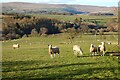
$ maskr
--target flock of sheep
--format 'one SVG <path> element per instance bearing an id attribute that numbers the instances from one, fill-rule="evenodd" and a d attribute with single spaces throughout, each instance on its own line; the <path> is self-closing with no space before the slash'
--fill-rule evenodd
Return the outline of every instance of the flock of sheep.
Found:
<path id="1" fill-rule="evenodd" d="M 91 44 L 90 49 L 90 53 L 94 53 L 91 55 L 95 55 L 98 51 L 101 55 L 102 56 L 104 56 L 106 50 L 105 43 L 106 42 L 101 42 L 101 46 L 100 44 L 97 48 L 95 45 Z M 55 57 L 55 56 L 57 52 L 59 56 L 60 54 L 59 47 L 55 46 L 56 47 L 52 47 L 52 45 L 48 45 L 49 49 L 48 48 L 49 52 L 49 53 L 51 57 L 51 58 Z M 77 45 L 74 45 L 73 47 L 73 51 L 75 55 L 80 55 L 78 54 L 83 55 L 83 51 L 81 47 Z"/>
<path id="2" fill-rule="evenodd" d="M 101 54 L 101 56 L 104 56 L 106 50 L 105 43 L 106 42 L 102 42 L 100 43 L 102 44 L 97 47 L 93 44 L 90 45 L 90 53 L 92 53 L 92 55 L 95 55 L 97 52 Z M 57 52 L 60 57 L 60 52 L 59 47 L 55 46 L 53 47 L 52 45 L 48 45 L 48 51 L 51 57 L 51 58 L 55 57 L 55 56 Z M 78 56 L 79 55 L 83 55 L 83 51 L 81 47 L 77 45 L 73 45 L 73 50 L 74 54 Z M 13 44 L 13 49 L 19 48 L 21 46 L 18 44 Z"/>

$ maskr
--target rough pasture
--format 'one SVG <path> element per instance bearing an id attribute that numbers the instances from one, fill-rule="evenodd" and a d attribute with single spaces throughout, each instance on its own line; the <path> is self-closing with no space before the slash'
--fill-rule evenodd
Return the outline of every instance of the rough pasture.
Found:
<path id="1" fill-rule="evenodd" d="M 118 56 L 90 56 L 89 47 L 92 42 L 94 44 L 98 46 L 101 40 L 99 41 L 100 36 L 98 34 L 96 37 L 93 35 L 85 35 L 81 37 L 76 37 L 73 41 L 73 43 L 69 44 L 67 40 L 60 35 L 53 35 L 55 36 L 41 37 L 36 37 L 22 38 L 17 40 L 7 41 L 3 42 L 2 44 L 3 50 L 2 59 L 3 64 L 2 65 L 3 74 L 2 72 L 3 79 L 13 80 L 18 79 L 26 80 L 29 79 L 51 78 L 82 78 L 86 79 L 90 78 L 111 79 L 115 80 L 116 79 L 120 79 L 120 78 L 118 75 Z M 54 59 L 52 59 L 50 57 L 48 51 L 48 44 L 56 45 L 59 46 L 61 53 L 61 55 L 59 59 L 57 55 Z M 73 54 L 72 47 L 75 44 L 79 44 L 82 48 L 84 52 L 83 56 L 81 57 L 77 57 Z M 117 43 L 117 35 L 114 36 L 115 38 L 114 37 L 113 39 L 113 35 L 106 35 L 106 40 L 103 41 L 113 40 L 110 42 L 115 43 Z M 107 45 L 106 43 L 107 49 L 107 51 L 117 51 L 118 49 L 116 45 L 116 44 Z M 22 46 L 18 49 L 15 49 L 11 48 L 11 45 L 14 43 L 18 43 Z M 60 44 L 63 43 L 65 44 Z"/>

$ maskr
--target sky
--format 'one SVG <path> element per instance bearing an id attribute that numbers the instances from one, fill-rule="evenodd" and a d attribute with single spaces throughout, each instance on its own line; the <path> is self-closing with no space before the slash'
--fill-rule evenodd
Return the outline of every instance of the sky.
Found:
<path id="1" fill-rule="evenodd" d="M 25 2 L 38 3 L 42 3 L 55 4 L 75 4 L 84 5 L 88 5 L 101 6 L 105 6 L 109 7 L 118 6 L 118 1 L 120 0 L 1 0 L 3 1 L 0 0 L 0 2 Z"/>

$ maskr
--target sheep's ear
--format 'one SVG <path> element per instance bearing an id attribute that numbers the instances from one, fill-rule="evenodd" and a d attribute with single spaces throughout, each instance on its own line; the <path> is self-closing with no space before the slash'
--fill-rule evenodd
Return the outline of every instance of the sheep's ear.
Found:
<path id="1" fill-rule="evenodd" d="M 48 45 L 49 47 L 49 44 Z"/>

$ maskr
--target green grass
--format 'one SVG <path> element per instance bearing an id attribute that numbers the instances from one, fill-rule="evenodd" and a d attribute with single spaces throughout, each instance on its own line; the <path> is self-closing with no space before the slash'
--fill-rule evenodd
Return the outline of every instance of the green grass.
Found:
<path id="1" fill-rule="evenodd" d="M 76 18 L 80 18 L 80 17 L 84 19 L 91 19 L 94 20 L 92 19 L 99 20 L 108 20 L 112 18 L 117 18 L 117 16 L 93 16 L 84 14 L 76 15 L 57 15 L 43 14 L 29 14 L 32 16 L 38 17 L 51 18 L 58 19 L 58 20 L 71 21 L 75 20 Z"/>
<path id="2" fill-rule="evenodd" d="M 74 21 L 77 17 L 78 19 L 81 18 L 87 22 L 95 22 L 96 20 L 97 24 L 97 25 L 102 26 L 103 26 L 111 19 L 117 19 L 117 16 L 95 16 L 83 14 L 77 15 L 57 15 L 43 14 L 31 14 L 29 15 L 41 18 L 45 18 L 56 19 L 62 21 Z"/>
<path id="3" fill-rule="evenodd" d="M 94 78 L 107 79 L 109 78 L 114 80 L 116 79 L 120 79 L 120 78 L 118 75 L 118 57 L 116 56 L 90 56 L 89 49 L 91 43 L 98 45 L 100 44 L 100 41 L 96 41 L 98 40 L 100 36 L 98 34 L 96 37 L 93 35 L 85 35 L 81 37 L 81 36 L 76 37 L 73 41 L 73 43 L 69 44 L 69 40 L 65 39 L 63 35 L 66 35 L 64 34 L 60 34 L 58 35 L 51 35 L 47 37 L 36 37 L 22 38 L 17 40 L 7 41 L 3 42 L 2 44 L 3 50 L 2 59 L 3 64 L 2 65 L 3 74 L 2 72 L 3 79 L 16 80 L 16 79 L 25 80 L 32 79 L 51 78 L 84 78 L 82 79 Z M 51 59 L 49 54 L 48 53 L 48 44 L 56 45 L 60 47 L 60 57 L 56 56 L 55 58 Z M 80 45 L 84 52 L 83 56 L 79 57 L 75 57 L 77 56 L 73 55 L 72 47 L 75 43 L 76 44 Z M 106 40 L 100 40 L 103 41 L 113 40 L 110 42 L 115 43 L 117 42 L 116 37 L 117 39 L 117 35 L 114 35 L 114 36 L 115 38 L 112 37 L 113 35 L 106 35 Z M 107 49 L 107 51 L 116 51 L 118 50 L 116 44 L 107 45 L 106 43 Z M 22 46 L 18 49 L 13 49 L 11 45 L 15 43 L 18 43 Z"/>

